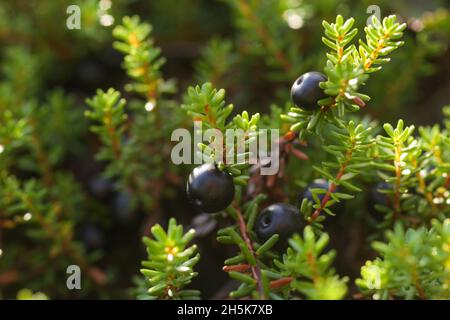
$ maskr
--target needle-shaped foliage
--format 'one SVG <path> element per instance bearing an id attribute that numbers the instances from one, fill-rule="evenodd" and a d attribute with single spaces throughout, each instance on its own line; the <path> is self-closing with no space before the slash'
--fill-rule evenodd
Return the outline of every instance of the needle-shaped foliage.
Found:
<path id="1" fill-rule="evenodd" d="M 160 49 L 154 46 L 153 40 L 150 36 L 153 27 L 149 24 L 141 22 L 138 16 L 132 17 L 124 17 L 121 25 L 114 28 L 113 35 L 117 40 L 114 44 L 114 48 L 125 54 L 123 66 L 130 78 L 135 81 L 126 86 L 126 89 L 140 94 L 150 103 L 155 104 L 159 94 L 168 89 L 164 81 L 160 70 L 165 62 L 165 58 L 160 56 Z"/>
<path id="2" fill-rule="evenodd" d="M 84 114 L 94 122 L 90 129 L 100 138 L 102 144 L 100 150 L 97 154 L 97 159 L 106 163 L 104 174 L 108 179 L 114 179 L 117 188 L 131 195 L 131 205 L 133 209 L 140 206 L 147 210 L 158 206 L 159 201 L 168 182 L 162 181 L 167 173 L 175 170 L 167 160 L 170 156 L 170 150 L 162 149 L 162 141 L 169 138 L 172 131 L 180 126 L 182 112 L 175 106 L 174 102 L 162 95 L 171 92 L 175 89 L 171 81 L 165 81 L 160 70 L 165 60 L 160 54 L 160 49 L 155 46 L 151 35 L 152 25 L 140 21 L 139 16 L 123 17 L 122 23 L 114 28 L 113 34 L 115 38 L 114 47 L 124 54 L 123 67 L 133 82 L 125 86 L 126 90 L 138 93 L 140 99 L 130 98 L 128 103 L 122 98 L 120 92 L 111 88 L 105 92 L 99 89 L 93 98 L 87 99 L 87 104 L 91 107 Z M 158 179 L 159 188 L 152 188 Z M 161 121 L 166 117 L 170 117 L 171 121 Z"/>
<path id="3" fill-rule="evenodd" d="M 449 281 L 450 277 L 450 251 L 449 247 L 450 239 L 450 220 L 446 219 L 442 222 L 435 220 L 431 229 L 423 228 L 406 230 L 401 224 L 396 224 L 393 230 L 387 233 L 387 242 L 374 242 L 373 247 L 380 254 L 380 258 L 367 262 L 361 269 L 361 278 L 356 280 L 356 284 L 361 288 L 363 293 L 375 299 L 450 299 Z"/>
<path id="4" fill-rule="evenodd" d="M 327 54 L 327 61 L 324 71 L 328 79 L 319 85 L 329 97 L 318 101 L 321 108 L 316 111 L 306 111 L 296 107 L 292 108 L 288 114 L 281 116 L 287 121 L 291 123 L 291 131 L 300 131 L 300 136 L 304 135 L 305 131 L 320 134 L 323 122 L 335 122 L 339 123 L 346 112 L 355 112 L 365 105 L 364 101 L 368 101 L 370 97 L 360 92 L 360 87 L 366 83 L 370 73 L 380 70 L 381 66 L 374 66 L 390 61 L 384 56 L 403 45 L 402 41 L 393 41 L 402 37 L 402 32 L 407 25 L 398 23 L 395 16 L 385 17 L 381 23 L 374 15 L 371 25 L 365 28 L 366 41 L 359 39 L 359 49 L 352 42 L 357 33 L 357 29 L 353 28 L 354 22 L 353 17 L 346 20 L 338 14 L 335 23 L 323 22 L 325 35 L 322 40 L 332 51 Z"/>
<path id="5" fill-rule="evenodd" d="M 204 130 L 207 136 L 208 141 L 199 143 L 196 147 L 199 149 L 197 153 L 198 157 L 204 161 L 212 161 L 217 163 L 221 169 L 226 169 L 235 177 L 235 181 L 241 184 L 245 184 L 245 169 L 248 169 L 251 158 L 256 156 L 249 147 L 250 143 L 257 141 L 258 131 L 258 124 L 260 117 L 259 113 L 249 116 L 248 112 L 244 111 L 230 119 L 228 119 L 233 111 L 233 105 L 225 103 L 225 89 L 216 90 L 211 83 L 206 83 L 201 86 L 189 87 L 185 101 L 182 106 L 192 118 L 194 122 L 194 130 L 202 132 Z"/>
<path id="6" fill-rule="evenodd" d="M 289 240 L 290 247 L 287 252 L 283 257 L 282 261 L 276 261 L 276 265 L 282 270 L 282 274 L 294 278 L 290 285 L 291 290 L 294 290 L 309 299 L 318 300 L 337 300 L 341 299 L 346 295 L 348 278 L 340 278 L 335 272 L 332 266 L 336 253 L 332 250 L 324 253 L 324 251 L 330 240 L 328 234 L 324 233 L 319 237 L 315 236 L 312 228 L 308 226 L 304 230 L 302 238 L 298 234 Z"/>
<path id="7" fill-rule="evenodd" d="M 362 190 L 353 184 L 352 180 L 366 168 L 370 165 L 371 159 L 367 151 L 375 144 L 371 134 L 372 128 L 370 127 L 364 128 L 363 124 L 356 125 L 351 119 L 343 130 L 334 126 L 330 126 L 331 143 L 321 147 L 332 156 L 334 161 L 327 161 L 318 166 L 312 166 L 322 177 L 328 181 L 328 190 L 311 188 L 312 201 L 306 198 L 302 201 L 301 210 L 307 220 L 312 223 L 324 219 L 319 216 L 323 212 L 334 216 L 331 207 L 334 203 L 354 198 L 352 194 Z M 347 190 L 350 194 L 343 191 Z"/>
<path id="8" fill-rule="evenodd" d="M 200 257 L 197 252 L 197 246 L 188 244 L 193 238 L 196 232 L 192 229 L 184 234 L 182 225 L 177 225 L 176 221 L 173 217 L 169 222 L 167 232 L 159 225 L 152 226 L 151 230 L 154 240 L 144 236 L 143 240 L 147 250 L 148 260 L 142 262 L 143 268 L 140 272 L 146 277 L 149 288 L 147 293 L 142 293 L 138 298 L 147 299 L 198 299 L 200 293 L 196 290 L 190 290 L 185 288 L 197 274 L 193 269 Z"/>
<path id="9" fill-rule="evenodd" d="M 450 16 L 445 8 L 412 17 L 401 9 L 406 1 L 384 2 L 382 12 L 397 12 L 407 24 L 392 16 L 379 20 L 373 16 L 359 32 L 356 27 L 366 21 L 366 3 L 347 0 L 289 1 L 227 0 L 213 6 L 207 1 L 142 1 L 142 6 L 128 0 L 105 1 L 81 0 L 81 30 L 61 28 L 61 19 L 53 19 L 71 5 L 70 0 L 39 2 L 39 10 L 30 10 L 27 1 L 1 1 L 0 12 L 0 297 L 21 299 L 90 297 L 107 298 L 129 298 L 137 295 L 124 289 L 132 272 L 138 280 L 138 299 L 192 299 L 230 296 L 235 299 L 338 299 L 349 298 L 390 299 L 449 299 L 450 138 L 450 106 L 444 107 L 442 122 L 420 126 L 405 126 L 399 114 L 409 112 L 409 122 L 416 118 L 415 107 L 425 110 L 447 92 L 432 74 L 445 71 Z M 177 129 L 204 134 L 188 154 L 197 153 L 195 160 L 212 161 L 234 178 L 234 198 L 221 212 L 192 216 L 194 209 L 186 202 L 186 180 L 190 166 L 171 162 L 171 134 Z M 319 85 L 326 95 L 311 112 L 289 102 L 289 86 L 299 75 L 312 70 L 322 71 L 327 79 Z M 259 226 L 272 203 L 298 214 L 293 224 L 262 237 Z M 82 290 L 68 290 L 62 278 L 70 264 L 82 268 Z M 333 265 L 337 256 L 340 268 L 346 263 L 345 274 L 361 268 L 361 275 L 355 286 L 347 284 L 348 277 L 336 275 Z M 197 290 L 222 271 L 228 274 L 232 289 L 223 283 L 200 294 Z M 122 257 L 142 257 L 143 246 L 147 254 L 139 277 Z M 154 225 L 140 247 L 127 241 L 140 234 L 142 224 Z M 345 19 L 339 15 L 331 22 L 329 8 L 349 7 L 354 18 Z M 151 24 L 135 16 L 118 18 L 137 8 L 146 8 Z M 112 32 L 113 47 L 123 55 L 121 76 L 115 53 L 109 50 Z M 276 160 L 280 170 L 268 176 L 261 172 Z M 177 83 L 187 95 L 177 94 L 174 81 L 163 74 L 177 75 Z M 208 270 L 197 275 L 196 267 L 201 255 Z M 266 151 L 262 149 L 263 137 L 273 144 Z M 177 221 L 168 217 L 183 205 Z M 182 229 L 189 224 L 198 231 L 195 246 L 193 230 Z M 219 252 L 227 255 L 223 264 L 216 263 Z M 340 252 L 343 242 L 350 244 L 347 255 Z M 213 34 L 226 34 L 226 38 L 208 38 Z M 276 133 L 268 138 L 260 128 Z M 77 103 L 87 97 L 87 106 Z M 327 250 L 328 244 L 340 251 Z"/>

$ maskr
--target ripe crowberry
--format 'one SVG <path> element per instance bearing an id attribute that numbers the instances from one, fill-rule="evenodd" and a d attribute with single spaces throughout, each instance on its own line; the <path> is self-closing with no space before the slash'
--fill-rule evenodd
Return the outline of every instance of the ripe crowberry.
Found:
<path id="1" fill-rule="evenodd" d="M 380 205 L 386 207 L 391 207 L 391 199 L 388 194 L 380 191 L 387 190 L 392 190 L 392 185 L 388 183 L 384 182 L 379 182 L 371 188 L 368 196 L 367 205 L 367 209 L 371 216 L 378 221 L 383 220 L 383 214 L 376 209 L 376 205 Z"/>
<path id="2" fill-rule="evenodd" d="M 283 251 L 287 248 L 289 238 L 295 233 L 301 233 L 303 225 L 301 215 L 297 208 L 288 204 L 278 203 L 269 206 L 262 211 L 258 217 L 255 226 L 255 232 L 260 241 L 264 242 L 269 239 L 272 235 L 277 234 L 280 236 L 275 247 L 276 250 Z"/>
<path id="3" fill-rule="evenodd" d="M 311 189 L 322 189 L 326 191 L 329 189 L 329 184 L 327 180 L 323 179 L 316 179 L 306 187 L 304 191 L 300 195 L 299 203 L 301 204 L 305 198 L 314 203 L 315 203 L 314 198 L 313 200 Z M 335 202 L 331 207 L 331 208 L 334 212 L 338 214 L 343 212 L 345 208 L 344 201 L 339 201 L 341 202 Z M 324 192 L 325 193 L 317 194 L 317 195 L 320 201 L 322 201 L 326 193 Z M 335 192 L 339 192 L 339 187 L 337 187 L 335 191 Z"/>
<path id="4" fill-rule="evenodd" d="M 323 90 L 319 87 L 319 83 L 322 82 L 327 81 L 327 77 L 323 74 L 319 72 L 311 71 L 313 72 L 308 72 L 302 75 L 296 80 L 292 86 L 291 91 L 291 98 L 294 104 L 298 107 L 307 110 L 314 110 L 319 108 L 318 101 L 327 97 Z"/>
<path id="5" fill-rule="evenodd" d="M 215 164 L 207 163 L 194 169 L 189 176 L 187 186 L 187 194 L 190 201 L 200 210 L 207 213 L 211 213 L 220 211 L 228 207 L 231 203 L 234 197 L 235 189 L 232 176 L 226 172 L 218 169 Z"/>

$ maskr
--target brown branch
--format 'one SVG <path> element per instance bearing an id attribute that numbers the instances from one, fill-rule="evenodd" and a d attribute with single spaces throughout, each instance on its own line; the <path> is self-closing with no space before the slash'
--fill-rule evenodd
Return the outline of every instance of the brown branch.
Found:
<path id="1" fill-rule="evenodd" d="M 270 200 L 274 200 L 279 202 L 285 201 L 287 198 L 284 191 L 281 187 L 282 183 L 285 179 L 285 170 L 290 154 L 301 160 L 307 160 L 308 156 L 298 149 L 296 145 L 301 146 L 306 146 L 305 142 L 297 140 L 298 133 L 289 130 L 287 133 L 280 137 L 277 142 L 279 150 L 279 169 L 276 174 L 268 176 L 262 176 L 260 173 L 260 167 L 265 164 L 260 162 L 253 166 L 250 171 L 251 177 L 249 181 L 249 186 L 247 189 L 247 198 L 251 198 L 255 195 L 263 192 L 268 194 Z"/>
<path id="2" fill-rule="evenodd" d="M 320 207 L 315 210 L 311 216 L 310 223 L 318 218 L 320 214 L 326 206 L 328 202 L 331 198 L 331 194 L 336 190 L 337 186 L 335 182 L 329 183 L 329 187 L 326 193 L 321 202 Z M 335 181 L 339 181 L 342 176 L 345 172 L 346 166 L 346 164 L 343 164 L 335 178 Z"/>
<path id="3" fill-rule="evenodd" d="M 111 141 L 111 147 L 116 160 L 120 160 L 122 151 L 121 148 L 120 140 L 118 136 L 116 128 L 113 126 L 112 115 L 110 111 L 107 111 L 103 120 L 103 121 L 106 127 L 109 137 Z"/>
<path id="4" fill-rule="evenodd" d="M 255 252 L 250 238 L 247 231 L 247 227 L 244 219 L 239 209 L 236 209 L 237 215 L 238 224 L 240 232 L 249 251 L 253 256 L 257 261 L 257 257 Z M 251 270 L 253 277 L 256 282 L 260 296 L 261 299 L 265 299 L 263 287 L 261 277 L 261 271 L 258 265 L 251 265 Z"/>
<path id="5" fill-rule="evenodd" d="M 312 279 L 315 285 L 320 279 L 320 274 L 317 269 L 317 265 L 316 260 L 313 254 L 309 251 L 308 250 L 307 257 L 307 261 L 311 268 L 312 274 Z"/>
<path id="6" fill-rule="evenodd" d="M 448 174 L 444 183 L 444 188 L 448 188 L 450 185 L 450 174 Z"/>
<path id="7" fill-rule="evenodd" d="M 372 65 L 378 57 L 382 49 L 386 46 L 386 42 L 388 41 L 391 36 L 391 35 L 387 33 L 385 34 L 384 34 L 383 38 L 379 39 L 378 40 L 377 46 L 374 51 L 370 54 L 369 59 L 365 62 L 364 66 L 364 70 L 366 70 L 367 71 Z"/>
<path id="8" fill-rule="evenodd" d="M 422 300 L 426 300 L 427 299 L 425 293 L 423 289 L 420 285 L 418 281 L 417 282 L 416 280 L 414 285 L 416 289 L 418 292 L 419 296 Z"/>
<path id="9" fill-rule="evenodd" d="M 414 286 L 416 289 L 420 298 L 420 299 L 425 300 L 427 299 L 426 295 L 424 291 L 424 290 L 420 284 L 420 281 L 417 269 L 417 266 L 414 264 L 410 264 L 412 270 L 412 276 L 414 284 Z"/>
<path id="10" fill-rule="evenodd" d="M 320 214 L 326 206 L 328 202 L 331 198 L 331 194 L 337 189 L 336 181 L 339 181 L 345 173 L 346 168 L 353 154 L 353 149 L 355 142 L 353 142 L 352 148 L 347 150 L 345 162 L 341 164 L 341 166 L 336 176 L 334 181 L 330 183 L 327 191 L 321 202 L 320 207 L 315 210 L 311 216 L 311 217 L 308 223 L 312 223 L 314 221 L 318 218 Z"/>
<path id="11" fill-rule="evenodd" d="M 150 74 L 150 70 L 151 66 L 150 61 L 146 61 L 143 65 L 141 65 L 134 70 L 143 77 L 142 82 L 148 86 L 145 96 L 148 102 L 156 103 L 158 96 L 158 78 L 152 78 Z M 132 32 L 128 38 L 128 44 L 132 47 L 136 49 L 142 46 L 142 42 L 138 38 L 135 32 Z"/>

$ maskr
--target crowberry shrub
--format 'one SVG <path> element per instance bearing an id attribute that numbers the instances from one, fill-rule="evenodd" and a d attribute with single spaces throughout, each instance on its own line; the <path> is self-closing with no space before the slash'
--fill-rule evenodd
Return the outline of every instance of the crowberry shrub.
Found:
<path id="1" fill-rule="evenodd" d="M 450 299 L 450 173 L 450 110 L 447 85 L 441 84 L 449 72 L 448 53 L 450 15 L 447 9 L 430 6 L 430 12 L 413 18 L 404 9 L 406 1 L 385 2 L 382 12 L 398 13 L 381 19 L 372 16 L 367 24 L 366 8 L 361 2 L 334 0 L 324 2 L 225 0 L 213 6 L 200 1 L 178 1 L 168 10 L 166 1 L 149 1 L 131 6 L 129 1 L 84 1 L 81 30 L 67 30 L 54 17 L 66 11 L 69 1 L 43 1 L 38 11 L 28 2 L 2 1 L 0 10 L 0 298 L 35 299 L 84 298 L 193 299 Z M 184 161 L 174 161 L 173 155 L 179 150 L 177 130 L 193 135 L 210 130 L 227 138 L 228 130 L 237 133 L 229 145 L 212 135 L 190 144 L 191 150 L 177 154 Z M 83 290 L 68 290 L 62 277 L 75 264 L 83 273 Z M 253 146 L 266 138 L 270 148 L 254 150 Z M 337 8 L 356 18 L 336 15 L 325 8 Z M 138 7 L 142 16 L 124 16 Z M 275 172 L 263 172 L 277 164 Z"/>

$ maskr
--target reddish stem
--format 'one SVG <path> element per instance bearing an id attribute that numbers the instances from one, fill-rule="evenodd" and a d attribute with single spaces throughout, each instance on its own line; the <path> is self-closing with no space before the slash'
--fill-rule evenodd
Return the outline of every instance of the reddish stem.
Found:
<path id="1" fill-rule="evenodd" d="M 448 188 L 450 185 L 450 174 L 448 174 L 444 183 L 444 188 Z"/>
<path id="2" fill-rule="evenodd" d="M 240 232 L 248 249 L 255 259 L 256 260 L 257 259 L 256 254 L 249 236 L 247 232 L 247 227 L 244 219 L 239 209 L 236 209 L 237 213 L 238 220 L 238 224 Z M 257 284 L 258 290 L 260 294 L 261 299 L 265 299 L 264 294 L 261 278 L 261 273 L 260 268 L 256 265 L 252 265 L 251 268 L 252 274 Z"/>
<path id="3" fill-rule="evenodd" d="M 322 200 L 319 208 L 317 208 L 311 216 L 311 221 L 309 222 L 312 222 L 318 218 L 320 214 L 326 206 L 326 205 L 331 198 L 331 194 L 336 190 L 337 185 L 333 181 L 329 186 L 329 187 L 325 195 Z M 347 164 L 343 164 L 340 169 L 335 179 L 336 181 L 340 180 L 344 173 L 345 173 L 346 165 Z"/>

